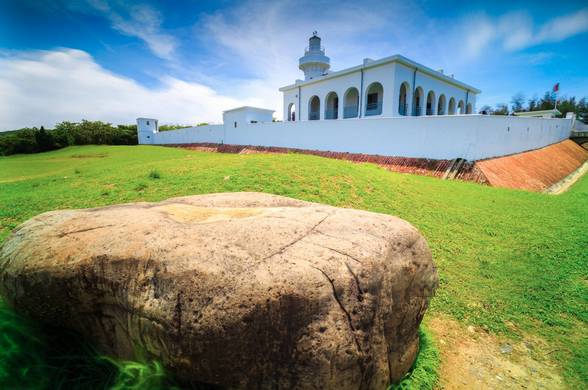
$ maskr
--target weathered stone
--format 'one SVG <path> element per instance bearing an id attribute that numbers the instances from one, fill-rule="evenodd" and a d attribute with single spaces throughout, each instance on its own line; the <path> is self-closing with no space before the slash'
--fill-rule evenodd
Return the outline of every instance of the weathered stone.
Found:
<path id="1" fill-rule="evenodd" d="M 389 382 L 398 380 L 411 367 L 418 349 L 418 328 L 439 279 L 424 238 L 409 223 L 391 216 L 304 202 L 284 197 L 255 193 L 229 193 L 177 198 L 157 203 L 137 203 L 92 209 L 54 211 L 37 216 L 17 228 L 0 252 L 0 291 L 18 311 L 42 322 L 79 331 L 105 352 L 128 359 L 141 355 L 158 359 L 181 380 L 247 388 L 384 389 Z"/>

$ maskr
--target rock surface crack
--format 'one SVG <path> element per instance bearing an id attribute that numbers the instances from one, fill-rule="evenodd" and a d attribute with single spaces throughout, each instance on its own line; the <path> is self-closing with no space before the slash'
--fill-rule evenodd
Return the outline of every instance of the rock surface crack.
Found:
<path id="1" fill-rule="evenodd" d="M 107 224 L 109 225 L 104 225 L 88 228 L 82 229 L 66 232 L 59 233 L 58 236 L 60 238 L 68 235 L 80 233 L 90 231 L 108 227 L 111 227 L 115 225 L 111 224 Z"/>
<path id="2" fill-rule="evenodd" d="M 294 245 L 309 235 L 321 224 L 329 217 L 333 214 L 331 213 L 330 213 L 325 216 L 318 222 L 314 225 L 306 232 L 302 235 L 293 241 L 284 246 L 278 250 L 263 258 L 262 260 L 266 260 L 271 258 L 276 255 L 281 254 Z"/>
<path id="3" fill-rule="evenodd" d="M 345 315 L 349 326 L 351 330 L 354 341 L 359 352 L 363 353 L 362 349 L 356 334 L 355 335 L 356 330 L 353 325 L 351 316 L 347 309 L 344 306 L 341 300 L 336 291 L 335 285 L 334 284 L 334 280 L 330 278 L 328 274 L 323 270 L 314 266 L 310 266 L 316 269 L 323 274 L 328 281 L 332 288 L 333 296 L 335 300 Z"/>

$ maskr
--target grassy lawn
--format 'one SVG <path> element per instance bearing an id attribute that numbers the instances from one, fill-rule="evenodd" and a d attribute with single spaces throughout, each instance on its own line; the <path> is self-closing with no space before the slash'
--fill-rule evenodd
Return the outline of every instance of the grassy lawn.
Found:
<path id="1" fill-rule="evenodd" d="M 588 177 L 584 177 L 565 194 L 556 196 L 492 188 L 468 183 L 392 173 L 376 166 L 295 154 L 265 155 L 238 155 L 194 152 L 178 149 L 145 146 L 131 147 L 88 146 L 71 148 L 43 154 L 0 158 L 0 243 L 20 223 L 41 212 L 61 208 L 80 208 L 135 201 L 155 201 L 175 196 L 226 191 L 261 191 L 339 206 L 375 211 L 400 216 L 415 225 L 427 238 L 440 273 L 441 284 L 428 315 L 447 315 L 466 325 L 472 325 L 515 340 L 531 337 L 545 340 L 547 347 L 533 350 L 535 359 L 548 359 L 559 367 L 570 388 L 588 387 Z"/>

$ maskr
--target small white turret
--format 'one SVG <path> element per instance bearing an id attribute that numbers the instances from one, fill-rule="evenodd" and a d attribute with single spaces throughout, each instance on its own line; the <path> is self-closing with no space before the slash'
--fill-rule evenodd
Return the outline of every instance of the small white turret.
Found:
<path id="1" fill-rule="evenodd" d="M 157 119 L 149 118 L 137 118 L 137 122 L 138 144 L 151 144 L 154 142 L 153 135 L 158 132 L 158 123 Z"/>
<path id="2" fill-rule="evenodd" d="M 330 59 L 325 54 L 324 48 L 321 47 L 321 38 L 317 36 L 317 32 L 315 30 L 309 40 L 309 46 L 305 51 L 305 55 L 299 59 L 299 69 L 303 71 L 305 75 L 305 80 L 309 80 L 324 75 L 330 67 Z"/>

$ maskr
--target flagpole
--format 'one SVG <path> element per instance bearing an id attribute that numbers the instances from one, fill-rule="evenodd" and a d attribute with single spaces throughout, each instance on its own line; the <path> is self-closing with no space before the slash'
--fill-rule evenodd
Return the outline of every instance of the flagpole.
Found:
<path id="1" fill-rule="evenodd" d="M 553 88 L 554 96 L 555 94 L 555 99 L 554 110 L 557 110 L 557 97 L 559 90 L 559 83 L 556 83 Z"/>

